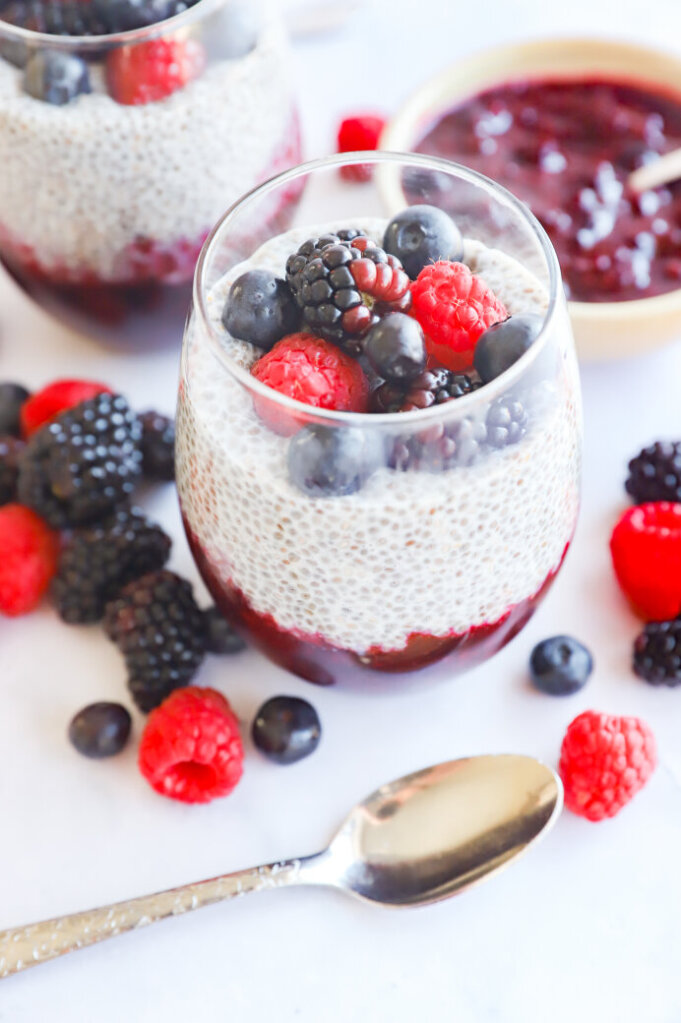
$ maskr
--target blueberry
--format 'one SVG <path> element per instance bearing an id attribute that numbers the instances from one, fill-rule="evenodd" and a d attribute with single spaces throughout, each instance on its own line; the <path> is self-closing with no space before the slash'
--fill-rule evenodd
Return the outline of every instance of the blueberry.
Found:
<path id="1" fill-rule="evenodd" d="M 299 311 L 287 283 L 267 270 L 251 270 L 240 276 L 231 287 L 222 317 L 223 326 L 235 338 L 246 341 L 266 350 L 272 347 L 278 340 L 297 329 L 299 322 Z"/>
<path id="2" fill-rule="evenodd" d="M 119 753 L 125 746 L 129 738 L 131 729 L 131 717 L 126 708 L 119 704 L 110 702 L 99 702 L 87 706 L 76 714 L 69 725 L 68 734 L 70 740 L 77 751 L 88 757 L 97 759 L 109 757 Z"/>
<path id="3" fill-rule="evenodd" d="M 288 468 L 291 481 L 304 493 L 310 497 L 317 498 L 348 495 L 358 491 L 380 462 L 380 446 L 374 437 L 361 430 L 351 427 L 335 428 L 319 425 L 303 427 L 291 440 L 288 453 Z"/>
<path id="4" fill-rule="evenodd" d="M 459 261 L 463 256 L 463 241 L 461 233 L 450 217 L 443 210 L 426 204 L 411 206 L 399 213 L 391 220 L 386 229 L 383 242 L 383 247 L 387 253 L 397 256 L 401 261 L 406 272 L 411 279 L 415 279 L 426 265 L 440 260 Z"/>
<path id="5" fill-rule="evenodd" d="M 12 382 L 1 382 L 0 387 L 0 435 L 11 435 L 17 437 L 21 435 L 20 416 L 21 407 L 30 395 L 28 391 L 20 385 Z"/>
<path id="6" fill-rule="evenodd" d="M 499 376 L 519 359 L 531 346 L 539 335 L 543 325 L 543 318 L 537 315 L 529 314 L 512 317 L 487 329 L 478 340 L 474 354 L 474 367 L 485 384 Z"/>
<path id="7" fill-rule="evenodd" d="M 321 724 L 316 711 L 307 701 L 295 697 L 279 696 L 270 699 L 264 703 L 258 711 L 252 726 L 252 736 L 255 746 L 270 759 L 280 764 L 291 764 L 311 754 L 318 746 L 321 735 Z"/>
<path id="8" fill-rule="evenodd" d="M 185 4 L 179 6 L 171 0 L 92 0 L 94 12 L 108 32 L 118 32 L 129 31 L 151 25 L 164 20 L 181 10 Z"/>
<path id="9" fill-rule="evenodd" d="M 65 105 L 80 95 L 91 92 L 88 67 L 84 61 L 75 55 L 51 50 L 36 52 L 29 60 L 25 68 L 24 83 L 26 92 L 34 98 L 55 105 Z"/>
<path id="10" fill-rule="evenodd" d="M 585 685 L 593 669 L 593 659 L 588 649 L 572 637 L 561 635 L 541 641 L 533 650 L 530 659 L 530 672 L 533 683 L 538 690 L 551 695 L 567 695 L 577 692 Z"/>
<path id="11" fill-rule="evenodd" d="M 423 332 L 418 322 L 411 317 L 398 312 L 387 315 L 372 328 L 365 341 L 364 352 L 376 373 L 384 379 L 394 384 L 406 384 L 416 379 L 424 370 L 426 362 L 426 353 Z"/>
<path id="12" fill-rule="evenodd" d="M 216 606 L 203 612 L 206 635 L 206 649 L 211 653 L 221 655 L 235 654 L 245 649 L 246 643 Z"/>

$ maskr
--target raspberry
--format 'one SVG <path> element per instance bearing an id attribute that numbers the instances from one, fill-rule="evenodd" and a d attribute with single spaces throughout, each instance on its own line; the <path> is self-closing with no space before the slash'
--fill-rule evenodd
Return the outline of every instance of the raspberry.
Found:
<path id="1" fill-rule="evenodd" d="M 229 794 L 240 780 L 243 769 L 243 748 L 237 719 L 223 695 L 211 688 L 187 687 L 172 694 L 150 714 L 140 741 L 138 763 L 140 771 L 155 791 L 162 795 L 189 803 L 206 803 Z"/>
<path id="2" fill-rule="evenodd" d="M 330 343 L 306 333 L 296 333 L 282 339 L 252 367 L 252 375 L 271 389 L 313 407 L 343 411 L 366 412 L 368 400 L 368 381 L 359 363 Z M 278 432 L 292 433 L 297 425 L 292 415 L 283 418 L 272 405 L 263 401 L 257 404 L 259 413 Z"/>
<path id="3" fill-rule="evenodd" d="M 21 428 L 23 436 L 27 438 L 62 412 L 103 393 L 112 393 L 108 386 L 94 381 L 64 379 L 53 382 L 34 394 L 21 406 Z"/>
<path id="4" fill-rule="evenodd" d="M 646 620 L 665 620 L 677 617 L 681 612 L 681 503 L 653 502 L 630 508 L 621 516 L 612 533 L 610 546 L 614 570 L 620 586 L 638 614 Z"/>
<path id="5" fill-rule="evenodd" d="M 681 685 L 681 618 L 672 620 L 648 623 L 635 641 L 633 655 L 633 669 L 636 674 L 652 685 L 663 685 L 674 687 Z"/>
<path id="6" fill-rule="evenodd" d="M 19 471 L 18 466 L 20 454 L 24 448 L 23 442 L 15 437 L 11 436 L 0 436 L 0 506 L 7 504 L 16 500 L 16 493 Z"/>
<path id="7" fill-rule="evenodd" d="M 629 474 L 625 486 L 627 493 L 631 495 L 636 503 L 659 501 L 667 501 L 676 502 L 681 501 L 681 442 L 657 442 L 643 450 L 629 462 Z"/>
<path id="8" fill-rule="evenodd" d="M 644 785 L 656 766 L 656 749 L 654 736 L 648 725 L 638 718 L 609 715 L 590 710 L 579 715 L 569 725 L 562 743 L 559 770 L 564 786 L 566 807 L 576 814 L 594 822 L 616 815 Z"/>
<path id="9" fill-rule="evenodd" d="M 377 150 L 380 136 L 385 126 L 385 119 L 375 115 L 361 115 L 344 119 L 339 126 L 337 137 L 337 149 L 339 153 Z M 365 182 L 370 180 L 372 175 L 372 166 L 365 164 L 356 164 L 340 168 L 340 174 L 346 180 L 356 182 Z"/>
<path id="10" fill-rule="evenodd" d="M 106 65 L 107 86 L 112 97 L 119 103 L 125 105 L 140 105 L 158 101 L 169 96 L 199 76 L 205 64 L 205 53 L 200 43 L 192 38 L 184 39 L 158 38 L 135 45 L 126 46 L 115 49 L 108 54 Z"/>
<path id="11" fill-rule="evenodd" d="M 59 543 L 58 538 L 35 512 L 19 504 L 8 504 L 0 509 L 0 613 L 10 616 L 18 616 L 29 612 L 37 606 L 46 590 L 56 569 Z"/>
<path id="12" fill-rule="evenodd" d="M 412 314 L 421 325 L 426 336 L 426 350 L 436 361 L 455 372 L 472 367 L 474 349 L 478 339 L 489 326 L 507 319 L 508 314 L 504 306 L 480 277 L 475 276 L 464 263 L 441 261 L 424 267 L 412 286 Z"/>

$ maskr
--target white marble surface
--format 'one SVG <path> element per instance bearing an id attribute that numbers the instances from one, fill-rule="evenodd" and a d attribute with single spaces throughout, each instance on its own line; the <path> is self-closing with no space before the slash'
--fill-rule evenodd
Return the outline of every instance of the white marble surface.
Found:
<path id="1" fill-rule="evenodd" d="M 583 511 L 576 541 L 558 583 L 525 632 L 495 660 L 447 686 L 378 696 L 310 688 L 251 653 L 205 663 L 199 681 L 223 688 L 246 721 L 268 695 L 287 691 L 313 699 L 323 719 L 324 739 L 315 757 L 285 770 L 268 764 L 249 748 L 244 779 L 233 797 L 205 808 L 183 807 L 155 796 L 136 773 L 134 743 L 119 760 L 96 765 L 80 759 L 65 742 L 65 725 L 76 708 L 95 699 L 124 697 L 122 664 L 98 628 L 67 629 L 48 609 L 18 621 L 0 621 L 0 928 L 94 905 L 323 846 L 349 806 L 378 783 L 430 762 L 476 752 L 520 750 L 555 762 L 564 726 L 585 707 L 646 716 L 657 733 L 662 763 L 646 790 L 615 821 L 593 826 L 565 813 L 546 843 L 501 877 L 455 901 L 417 911 L 382 911 L 321 890 L 270 892 L 155 927 L 7 980 L 0 990 L 0 1020 L 10 1023 L 108 1023 L 300 1021 L 306 1023 L 449 1021 L 460 1023 L 678 1022 L 681 1017 L 679 970 L 681 811 L 680 691 L 654 690 L 634 679 L 627 662 L 637 626 L 611 581 L 607 535 L 624 501 L 622 485 L 626 459 L 654 437 L 681 437 L 679 398 L 681 347 L 675 345 L 646 359 L 584 369 L 586 444 Z M 423 4 L 376 0 L 339 35 L 298 45 L 296 57 L 309 154 L 328 151 L 337 115 L 361 105 L 390 109 L 422 78 L 458 55 L 487 43 L 553 32 L 611 32 L 681 47 L 679 0 L 620 0 L 616 18 L 609 0 L 574 0 L 556 5 L 525 0 Z M 35 386 L 64 373 L 105 378 L 139 404 L 173 408 L 178 354 L 119 358 L 53 325 L 4 278 L 0 280 L 0 378 L 18 378 Z M 574 632 L 594 649 L 597 669 L 584 693 L 565 701 L 540 697 L 526 684 L 525 663 L 533 642 L 556 631 Z M 176 535 L 172 566 L 197 578 L 182 538 L 173 493 L 166 490 L 147 502 Z"/>

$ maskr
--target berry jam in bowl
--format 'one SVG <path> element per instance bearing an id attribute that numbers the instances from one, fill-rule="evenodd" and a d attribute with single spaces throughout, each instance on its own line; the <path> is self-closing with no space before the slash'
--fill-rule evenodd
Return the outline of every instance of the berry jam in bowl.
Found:
<path id="1" fill-rule="evenodd" d="M 441 664 L 448 675 L 492 655 L 522 628 L 560 568 L 574 530 L 578 507 L 581 430 L 579 385 L 572 338 L 555 255 L 538 223 L 511 195 L 480 176 L 445 161 L 403 154 L 363 153 L 323 159 L 277 176 L 236 203 L 215 228 L 199 260 L 183 352 L 177 423 L 177 484 L 187 536 L 201 573 L 222 612 L 274 661 L 305 679 L 321 684 L 391 677 Z M 263 212 L 297 182 L 306 189 L 293 223 L 255 247 L 246 243 Z M 386 209 L 380 177 L 386 171 L 422 185 L 418 199 L 407 209 Z M 432 177 L 450 179 L 471 216 L 459 224 L 439 207 Z M 341 184 L 339 169 L 361 163 L 372 167 L 373 181 L 363 186 L 359 212 L 356 187 Z"/>
<path id="2" fill-rule="evenodd" d="M 298 123 L 290 85 L 285 41 L 278 20 L 255 0 L 36 0 L 0 0 L 0 259 L 16 281 L 50 313 L 91 337 L 131 347 L 178 341 L 184 321 L 196 260 L 210 229 L 227 205 L 248 189 L 301 159 Z M 283 225 L 297 195 L 280 194 L 281 207 L 267 211 L 270 218 Z"/>
<path id="3" fill-rule="evenodd" d="M 558 254 L 579 354 L 589 358 L 621 357 L 654 347 L 681 335 L 681 182 L 637 192 L 628 180 L 632 173 L 655 162 L 662 155 L 681 146 L 681 61 L 678 57 L 631 44 L 592 39 L 558 39 L 502 47 L 461 60 L 418 90 L 389 124 L 381 139 L 384 148 L 413 150 L 456 160 L 494 179 L 527 203 L 545 228 Z"/>

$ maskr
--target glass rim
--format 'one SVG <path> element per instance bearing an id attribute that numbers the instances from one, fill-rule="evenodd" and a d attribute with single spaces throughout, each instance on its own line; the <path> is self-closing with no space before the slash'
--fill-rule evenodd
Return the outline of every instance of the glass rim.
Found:
<path id="1" fill-rule="evenodd" d="M 282 394 L 265 385 L 232 358 L 223 346 L 224 336 L 213 327 L 206 302 L 207 290 L 204 286 L 206 267 L 225 230 L 238 212 L 247 204 L 286 184 L 311 173 L 358 163 L 388 166 L 409 164 L 422 168 L 441 171 L 481 188 L 508 207 L 527 224 L 538 243 L 548 268 L 549 301 L 540 332 L 528 350 L 506 370 L 492 381 L 456 400 L 408 412 L 408 423 L 415 425 L 450 417 L 454 409 L 463 414 L 484 402 L 488 403 L 501 395 L 534 364 L 545 348 L 555 317 L 562 279 L 556 254 L 545 230 L 528 207 L 505 188 L 483 174 L 451 161 L 427 155 L 376 150 L 351 152 L 316 158 L 279 173 L 246 192 L 225 211 L 208 236 L 201 250 L 194 274 L 192 294 L 194 311 L 210 339 L 211 348 L 222 367 L 248 391 L 292 413 L 304 414 L 307 420 L 357 427 L 407 426 L 404 412 L 385 413 L 353 412 L 316 408 Z"/>
<path id="2" fill-rule="evenodd" d="M 175 30 L 197 21 L 233 0 L 198 0 L 193 6 L 173 16 L 146 26 L 121 32 L 96 35 L 68 36 L 39 32 L 6 22 L 0 16 L 0 38 L 24 43 L 36 48 L 48 48 L 66 51 L 97 51 L 105 47 L 109 48 L 136 43 L 165 34 L 169 30 Z"/>

